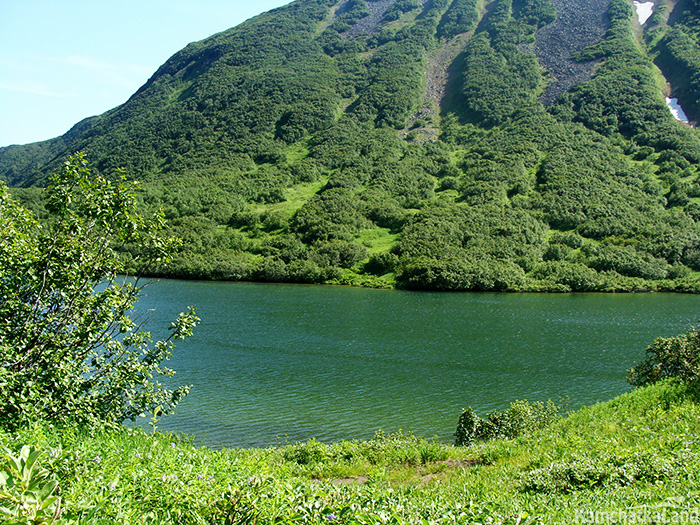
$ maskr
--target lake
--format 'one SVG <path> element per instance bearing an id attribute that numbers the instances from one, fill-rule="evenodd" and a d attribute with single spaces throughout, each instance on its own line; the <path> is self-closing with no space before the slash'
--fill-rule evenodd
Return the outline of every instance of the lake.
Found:
<path id="1" fill-rule="evenodd" d="M 644 357 L 644 349 L 658 336 L 670 337 L 693 327 L 700 317 L 700 296 L 671 294 L 536 294 L 432 293 L 338 287 L 160 280 L 147 286 L 137 310 L 150 316 L 148 328 L 161 338 L 170 321 L 189 305 L 195 305 L 202 322 L 191 339 L 178 344 L 169 365 L 176 370 L 176 383 L 193 385 L 190 395 L 178 406 L 175 414 L 161 419 L 160 430 L 188 433 L 207 446 L 268 446 L 316 438 L 322 441 L 371 438 L 379 428 L 386 432 L 401 430 L 451 443 L 461 409 L 470 405 L 480 414 L 507 407 L 515 399 L 538 401 L 568 399 L 570 409 L 606 400 L 630 389 L 625 380 L 626 369 Z"/>

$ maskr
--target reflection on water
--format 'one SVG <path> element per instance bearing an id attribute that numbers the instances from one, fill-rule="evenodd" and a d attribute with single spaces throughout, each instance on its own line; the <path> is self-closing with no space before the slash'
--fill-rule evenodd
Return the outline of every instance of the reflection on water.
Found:
<path id="1" fill-rule="evenodd" d="M 657 294 L 507 294 L 425 293 L 317 286 L 173 281 L 165 280 L 152 284 L 138 307 L 143 311 L 154 309 L 149 327 L 155 334 L 190 304 L 195 305 L 202 320 L 193 338 L 177 346 L 170 366 L 177 371 L 176 382 L 194 385 L 191 393 L 179 406 L 175 415 L 163 419 L 159 428 L 194 434 L 210 446 L 256 446 L 310 439 L 370 438 L 379 428 L 389 432 L 401 429 L 450 442 L 462 407 L 472 406 L 480 413 L 507 406 L 514 399 L 544 400 L 568 397 L 572 407 L 608 399 L 626 390 L 625 369 L 644 357 L 644 348 L 657 336 L 671 336 L 688 329 L 699 319 L 700 296 Z"/>

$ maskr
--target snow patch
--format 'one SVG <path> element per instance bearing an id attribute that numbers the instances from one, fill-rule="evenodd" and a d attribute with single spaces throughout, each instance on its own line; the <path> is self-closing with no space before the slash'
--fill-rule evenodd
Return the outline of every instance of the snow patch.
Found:
<path id="1" fill-rule="evenodd" d="M 685 123 L 689 123 L 689 119 L 679 104 L 677 98 L 672 98 L 666 97 L 666 102 L 671 112 L 677 120 L 681 121 Z"/>
<path id="2" fill-rule="evenodd" d="M 640 25 L 644 25 L 653 13 L 654 6 L 654 2 L 640 2 L 635 0 L 633 3 L 637 12 L 638 17 Z"/>

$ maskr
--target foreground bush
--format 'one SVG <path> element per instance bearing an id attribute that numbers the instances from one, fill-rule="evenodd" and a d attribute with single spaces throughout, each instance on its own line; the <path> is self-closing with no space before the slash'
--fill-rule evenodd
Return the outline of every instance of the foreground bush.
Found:
<path id="1" fill-rule="evenodd" d="M 58 483 L 45 468 L 41 467 L 38 461 L 43 452 L 38 449 L 25 444 L 17 456 L 13 455 L 11 451 L 5 449 L 0 457 L 0 516 L 6 524 L 28 524 L 37 525 L 54 522 L 61 513 L 61 498 L 54 494 L 58 487 Z"/>
<path id="2" fill-rule="evenodd" d="M 641 386 L 654 383 L 660 380 L 668 378 L 676 378 L 682 382 L 698 384 L 700 378 L 700 333 L 694 329 L 687 333 L 669 338 L 657 338 L 646 350 L 647 356 L 646 360 L 629 370 L 628 381 L 635 386 Z"/>
<path id="3" fill-rule="evenodd" d="M 471 407 L 464 410 L 459 419 L 457 430 L 455 434 L 455 444 L 459 446 L 471 445 L 477 441 L 484 441 L 496 438 L 514 438 L 541 428 L 548 426 L 560 417 L 560 408 L 550 400 L 545 404 L 541 402 L 530 403 L 525 400 L 516 400 L 510 404 L 509 408 L 502 411 L 496 410 L 489 413 L 485 419 L 480 418 Z"/>
<path id="4" fill-rule="evenodd" d="M 192 311 L 182 315 L 172 324 L 170 338 L 153 344 L 149 333 L 143 331 L 128 315 L 140 293 L 139 280 L 130 281 L 118 276 L 123 266 L 116 248 L 128 243 L 138 245 L 143 265 L 150 266 L 163 262 L 175 246 L 175 240 L 158 236 L 164 222 L 159 215 L 149 219 L 136 212 L 135 188 L 120 171 L 114 181 L 90 173 L 83 155 L 76 155 L 66 162 L 61 172 L 52 177 L 45 204 L 51 218 L 39 223 L 31 213 L 13 200 L 4 184 L 0 185 L 0 427 L 13 429 L 41 420 L 63 425 L 75 422 L 94 424 L 116 424 L 148 412 L 168 413 L 187 392 L 187 387 L 171 389 L 163 386 L 158 378 L 171 376 L 173 372 L 161 365 L 169 357 L 174 340 L 187 337 L 198 320 Z"/>

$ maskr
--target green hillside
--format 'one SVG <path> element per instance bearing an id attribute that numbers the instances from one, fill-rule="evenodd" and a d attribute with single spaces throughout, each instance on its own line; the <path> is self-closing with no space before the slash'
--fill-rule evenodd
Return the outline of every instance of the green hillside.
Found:
<path id="1" fill-rule="evenodd" d="M 653 18 L 640 28 L 632 3 L 625 0 L 298 0 L 186 48 L 173 55 L 124 105 L 75 125 L 65 136 L 41 143 L 0 148 L 0 175 L 26 205 L 41 214 L 39 189 L 73 151 L 84 151 L 95 171 L 110 175 L 119 166 L 142 182 L 140 198 L 143 209 L 163 208 L 171 230 L 183 239 L 183 250 L 157 274 L 188 278 L 348 284 L 435 290 L 577 291 L 700 290 L 700 135 L 695 128 L 675 120 L 664 101 L 666 94 L 677 97 L 692 122 L 700 121 L 700 28 L 697 0 L 658 1 Z M 125 247 L 125 267 L 134 271 L 137 246 Z"/>

